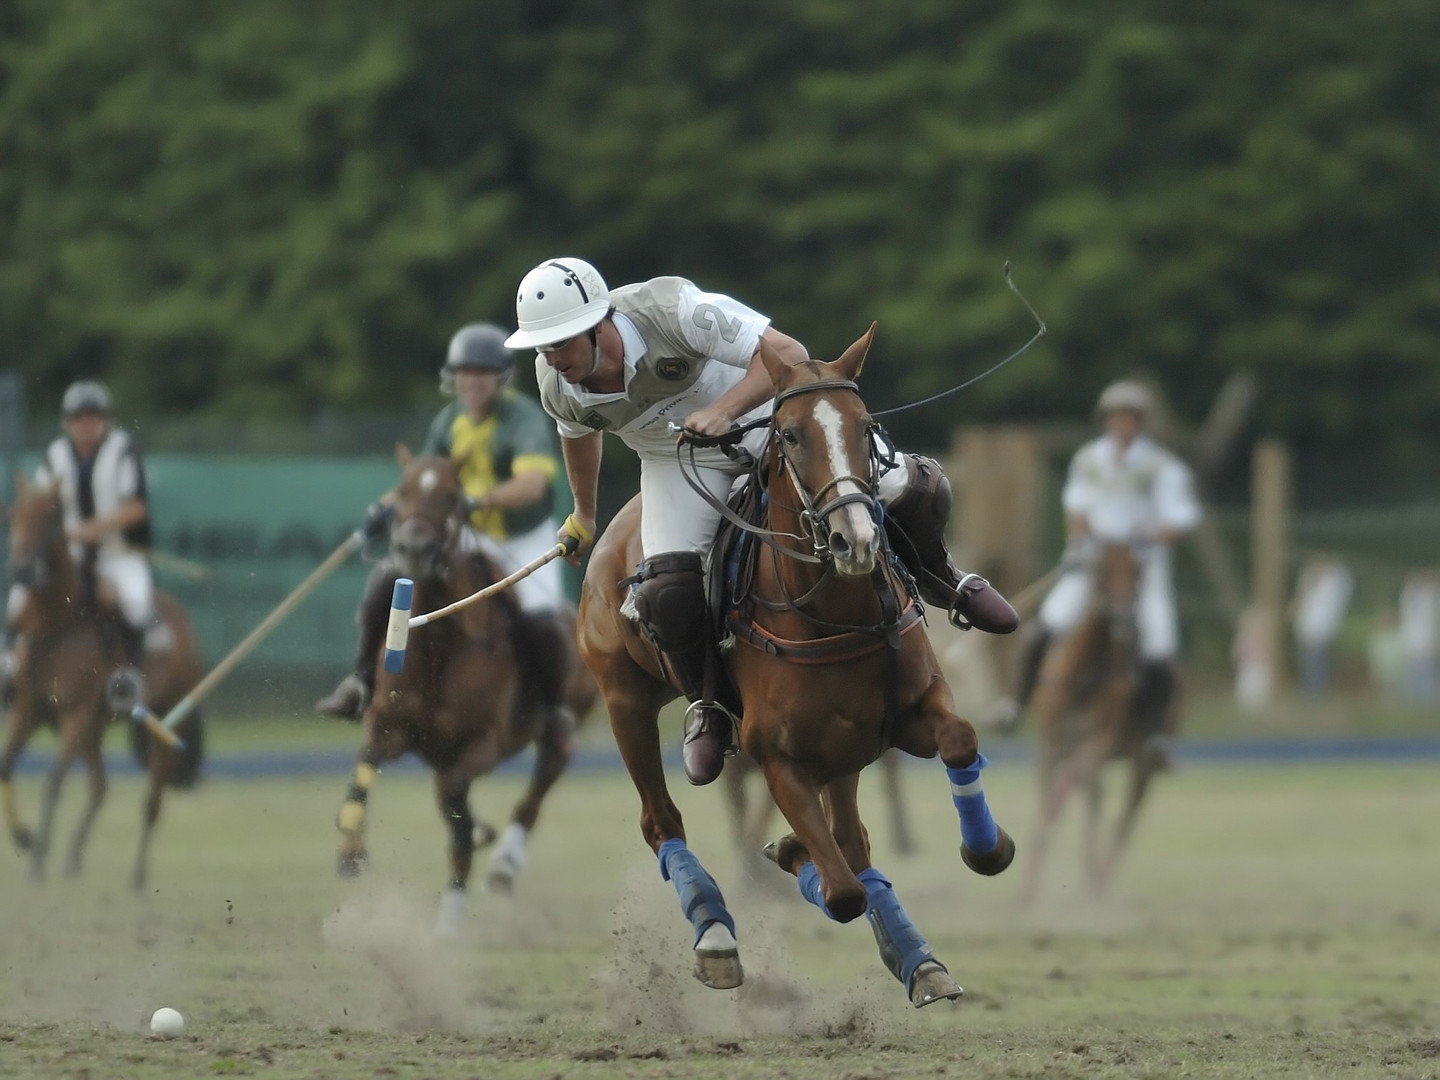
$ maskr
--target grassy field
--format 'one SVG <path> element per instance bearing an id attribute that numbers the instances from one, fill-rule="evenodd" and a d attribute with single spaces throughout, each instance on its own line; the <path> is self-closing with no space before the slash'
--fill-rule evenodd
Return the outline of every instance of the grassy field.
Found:
<path id="1" fill-rule="evenodd" d="M 1195 768 L 1164 779 L 1111 902 L 1086 898 L 1069 844 L 1062 844 L 1041 900 L 1029 911 L 1016 908 L 1017 874 L 980 880 L 959 863 L 957 826 L 938 765 L 906 771 L 924 854 L 903 860 L 886 851 L 883 813 L 867 788 L 877 855 L 915 919 L 968 992 L 964 1003 L 914 1011 L 880 963 L 867 926 L 829 924 L 776 875 L 748 884 L 727 840 L 719 791 L 676 787 L 694 848 L 721 880 L 737 916 L 748 985 L 735 993 L 710 992 L 689 978 L 688 928 L 636 831 L 637 801 L 622 775 L 577 775 L 555 790 L 513 898 L 474 893 L 462 939 L 438 944 L 429 933 L 444 866 L 442 831 L 423 778 L 382 775 L 372 798 L 372 873 L 358 882 L 333 877 L 333 817 L 346 778 L 213 784 L 171 799 L 156 849 L 153 893 L 135 898 L 123 888 L 136 828 L 137 785 L 115 785 L 82 880 L 24 884 L 17 859 L 0 865 L 0 1077 L 308 1077 L 963 1077 L 1254 1076 L 1434 1077 L 1440 1074 L 1440 790 L 1433 767 Z M 1024 844 L 1034 807 L 1029 773 L 996 767 L 986 782 L 999 817 Z M 142 1031 L 151 1009 L 168 1003 L 187 1015 L 187 1037 L 151 1042 Z M 519 784 L 506 778 L 476 790 L 477 810 L 502 820 Z M 36 782 L 21 785 L 22 806 L 33 814 Z"/>

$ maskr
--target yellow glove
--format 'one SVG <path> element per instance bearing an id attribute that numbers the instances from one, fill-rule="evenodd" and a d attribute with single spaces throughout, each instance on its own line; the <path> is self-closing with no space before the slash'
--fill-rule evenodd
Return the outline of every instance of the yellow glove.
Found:
<path id="1" fill-rule="evenodd" d="M 572 555 L 591 544 L 596 534 L 572 513 L 566 519 L 562 527 L 560 541 L 566 547 L 568 555 Z"/>

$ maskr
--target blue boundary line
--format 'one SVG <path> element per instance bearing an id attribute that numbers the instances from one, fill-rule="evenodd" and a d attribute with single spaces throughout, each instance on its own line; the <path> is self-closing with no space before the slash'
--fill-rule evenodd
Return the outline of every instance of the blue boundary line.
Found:
<path id="1" fill-rule="evenodd" d="M 1397 765 L 1440 762 L 1440 735 L 1393 737 L 1338 737 L 1303 739 L 1243 739 L 1179 741 L 1175 754 L 1180 765 L 1294 765 L 1360 763 Z M 202 776 L 211 780 L 238 780 L 330 776 L 342 781 L 354 765 L 354 751 L 338 749 L 299 750 L 221 753 L 206 759 Z M 619 752 L 610 746 L 577 750 L 569 770 L 576 773 L 624 771 Z M 994 763 L 1007 766 L 1026 765 L 1032 760 L 1032 745 L 1020 740 L 984 739 L 985 753 Z M 138 775 L 142 772 L 131 756 L 117 752 L 104 755 L 106 768 L 114 776 Z M 47 771 L 55 755 L 41 752 L 23 757 L 16 767 L 19 774 L 33 775 Z M 500 775 L 529 773 L 533 763 L 533 752 L 527 751 L 501 764 L 496 771 Z M 424 765 L 410 755 L 385 767 L 386 771 L 420 772 Z M 666 749 L 666 768 L 680 769 L 680 756 L 677 747 Z M 917 759 L 910 764 L 924 765 Z"/>

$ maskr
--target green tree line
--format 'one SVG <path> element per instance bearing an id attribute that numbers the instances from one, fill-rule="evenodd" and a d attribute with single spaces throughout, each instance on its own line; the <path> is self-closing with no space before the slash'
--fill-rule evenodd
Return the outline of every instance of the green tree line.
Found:
<path id="1" fill-rule="evenodd" d="M 908 0 L 904 3 L 617 0 L 325 0 L 214 5 L 182 0 L 9 0 L 0 16 L 0 366 L 23 369 L 34 408 L 46 408 L 68 378 L 101 375 L 136 418 L 192 413 L 239 420 L 424 404 L 450 331 L 475 317 L 510 322 L 517 278 L 542 256 L 589 257 L 613 284 L 673 272 L 746 299 L 822 356 L 836 355 L 874 319 L 881 324 L 869 377 L 871 405 L 891 405 L 941 389 L 1004 355 L 1031 331 L 999 273 L 1006 258 L 1053 331 L 1042 347 L 961 397 L 896 420 L 907 443 L 936 443 L 965 421 L 1083 417 L 1106 379 L 1140 369 L 1158 378 L 1181 416 L 1195 421 L 1230 371 L 1254 370 L 1263 387 L 1258 424 L 1291 440 L 1306 468 L 1340 483 L 1422 484 L 1440 465 L 1434 418 L 1440 392 L 1440 7 L 1425 0 L 1267 2 Z"/>

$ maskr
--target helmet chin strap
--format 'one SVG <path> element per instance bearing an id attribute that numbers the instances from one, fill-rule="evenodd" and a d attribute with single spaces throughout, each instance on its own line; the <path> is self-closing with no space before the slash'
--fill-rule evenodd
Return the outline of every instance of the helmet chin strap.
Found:
<path id="1" fill-rule="evenodd" d="M 592 352 L 593 356 L 591 369 L 580 381 L 593 377 L 598 370 L 602 357 L 601 351 L 598 341 L 598 323 L 597 326 L 591 328 L 588 332 L 592 345 Z"/>

